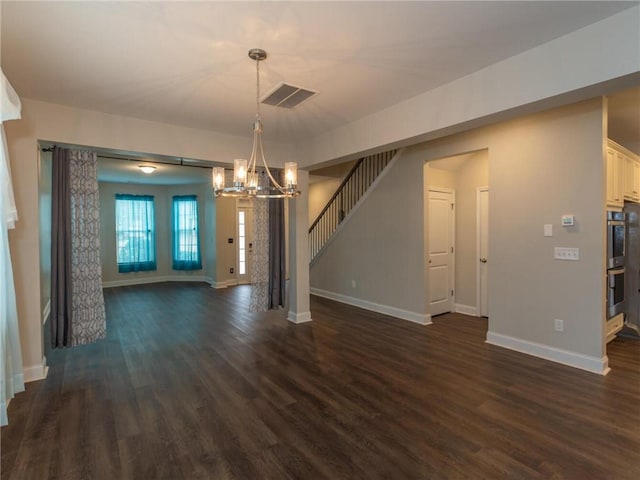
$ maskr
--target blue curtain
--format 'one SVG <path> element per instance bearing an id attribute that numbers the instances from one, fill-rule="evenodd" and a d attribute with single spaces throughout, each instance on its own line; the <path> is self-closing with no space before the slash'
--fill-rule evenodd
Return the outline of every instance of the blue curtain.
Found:
<path id="1" fill-rule="evenodd" d="M 154 204 L 154 197 L 145 195 L 116 194 L 116 220 L 117 254 L 118 272 L 123 273 L 156 270 L 155 231 Z"/>
<path id="2" fill-rule="evenodd" d="M 193 195 L 173 196 L 173 244 L 172 267 L 175 270 L 201 270 L 202 266 L 199 242 L 198 211 L 197 204 L 197 196 Z"/>

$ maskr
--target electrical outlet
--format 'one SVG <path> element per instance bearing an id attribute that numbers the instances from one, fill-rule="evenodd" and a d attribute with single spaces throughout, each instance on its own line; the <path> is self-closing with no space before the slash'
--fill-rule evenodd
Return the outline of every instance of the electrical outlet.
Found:
<path id="1" fill-rule="evenodd" d="M 356 280 L 352 280 L 351 282 L 351 286 L 352 288 L 356 288 Z"/>
<path id="2" fill-rule="evenodd" d="M 234 273 L 234 269 L 232 266 L 229 270 L 229 273 L 232 274 Z"/>
<path id="3" fill-rule="evenodd" d="M 564 323 L 562 319 L 555 319 L 554 322 L 554 330 L 558 332 L 564 332 Z"/>

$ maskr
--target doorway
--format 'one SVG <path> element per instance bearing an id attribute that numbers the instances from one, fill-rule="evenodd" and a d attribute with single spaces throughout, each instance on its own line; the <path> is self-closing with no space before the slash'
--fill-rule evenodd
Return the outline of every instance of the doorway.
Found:
<path id="1" fill-rule="evenodd" d="M 489 258 L 487 254 L 488 232 L 489 151 L 485 149 L 431 160 L 425 163 L 424 199 L 425 203 L 425 274 L 427 283 L 426 294 L 429 314 L 434 315 L 449 311 L 477 317 L 488 315 L 488 268 Z M 451 270 L 449 275 L 445 275 L 445 270 L 429 269 L 434 263 L 436 250 L 442 251 L 443 238 L 442 225 L 447 225 L 450 220 L 453 224 L 451 228 L 451 244 L 449 248 Z M 455 193 L 452 200 L 442 199 L 443 207 L 441 215 L 445 214 L 444 205 L 454 203 L 454 207 L 451 219 L 444 222 L 435 218 L 437 213 L 432 211 L 432 192 Z M 481 264 L 480 258 L 487 259 L 486 264 Z M 480 238 L 482 238 L 482 254 L 480 254 Z"/>
<path id="2" fill-rule="evenodd" d="M 429 313 L 433 316 L 453 311 L 454 301 L 454 267 L 455 219 L 455 192 L 450 190 L 429 188 L 428 197 L 428 243 L 429 247 L 428 256 Z"/>

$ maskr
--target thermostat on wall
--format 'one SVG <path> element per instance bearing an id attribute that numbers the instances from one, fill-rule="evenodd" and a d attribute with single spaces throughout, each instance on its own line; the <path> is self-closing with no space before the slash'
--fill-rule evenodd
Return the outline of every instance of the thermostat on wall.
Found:
<path id="1" fill-rule="evenodd" d="M 575 224 L 575 216 L 573 215 L 563 215 L 561 221 L 562 219 L 562 226 L 574 226 Z"/>

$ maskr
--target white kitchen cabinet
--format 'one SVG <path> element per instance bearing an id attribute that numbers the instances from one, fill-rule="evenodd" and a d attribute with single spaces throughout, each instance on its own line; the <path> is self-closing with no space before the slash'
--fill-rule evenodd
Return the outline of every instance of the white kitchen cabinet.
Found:
<path id="1" fill-rule="evenodd" d="M 607 156 L 606 163 L 606 177 L 607 181 L 606 196 L 606 202 L 608 207 L 622 208 L 624 204 L 623 193 L 623 186 L 624 167 L 623 158 L 619 155 L 617 151 L 610 147 L 607 147 L 606 152 Z"/>
<path id="2" fill-rule="evenodd" d="M 623 157 L 625 166 L 624 173 L 624 199 L 633 202 L 640 202 L 640 162 L 628 155 L 616 151 L 616 155 L 620 155 Z"/>
<path id="3" fill-rule="evenodd" d="M 621 313 L 606 322 L 606 343 L 607 343 L 613 340 L 618 332 L 623 328 L 623 324 L 624 314 Z"/>
<path id="4" fill-rule="evenodd" d="M 640 203 L 640 156 L 611 140 L 608 139 L 606 149 L 606 203 L 607 207 L 620 208 L 624 207 L 624 201 L 628 201 Z"/>

